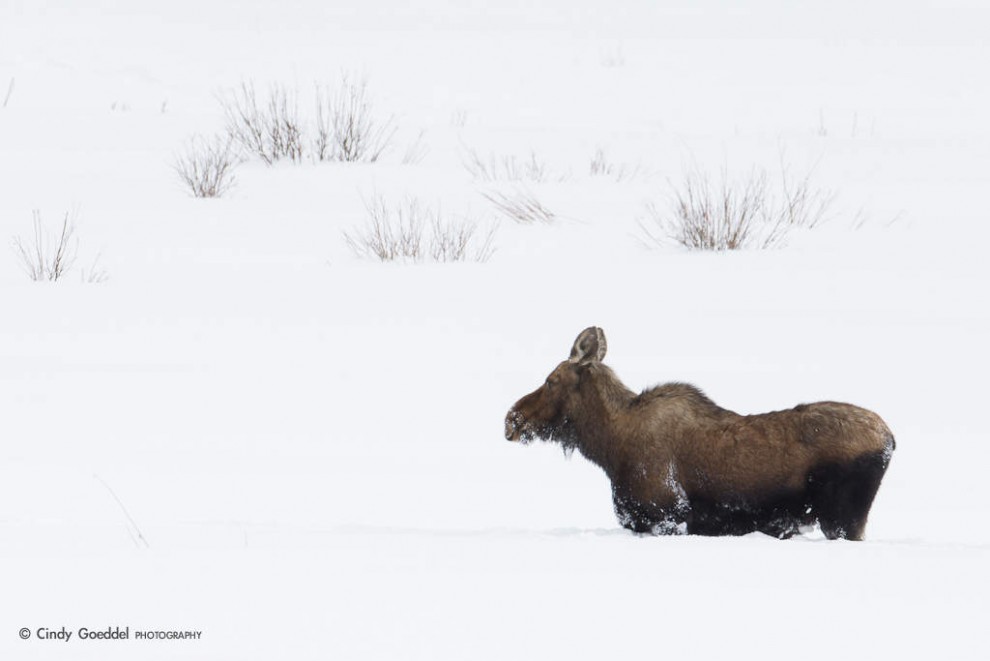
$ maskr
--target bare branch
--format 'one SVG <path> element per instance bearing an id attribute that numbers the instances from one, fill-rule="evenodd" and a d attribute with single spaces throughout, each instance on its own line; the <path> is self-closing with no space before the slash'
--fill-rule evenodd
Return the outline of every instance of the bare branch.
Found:
<path id="1" fill-rule="evenodd" d="M 316 87 L 316 134 L 313 144 L 314 157 L 320 161 L 375 162 L 390 148 L 396 129 L 394 115 L 381 120 L 375 114 L 372 100 L 368 92 L 366 79 L 352 77 L 344 73 L 338 88 Z"/>
<path id="2" fill-rule="evenodd" d="M 793 185 L 789 179 L 787 167 L 781 164 L 781 192 L 775 195 L 771 190 L 766 170 L 754 170 L 740 183 L 731 183 L 724 169 L 718 181 L 713 182 L 710 176 L 697 170 L 688 173 L 679 188 L 674 189 L 668 209 L 662 209 L 652 202 L 646 206 L 646 219 L 639 221 L 642 242 L 647 246 L 662 245 L 671 240 L 691 249 L 722 251 L 749 248 L 770 248 L 784 245 L 788 234 L 795 228 L 813 229 L 825 222 L 835 196 L 833 192 L 812 187 L 810 172 Z"/>
<path id="3" fill-rule="evenodd" d="M 297 94 L 283 85 L 270 85 L 267 98 L 260 105 L 252 81 L 242 81 L 240 87 L 218 97 L 225 115 L 227 134 L 247 152 L 257 156 L 269 166 L 284 158 L 296 163 L 302 161 L 304 154 L 303 138 L 305 127 L 298 114 Z"/>
<path id="4" fill-rule="evenodd" d="M 75 225 L 67 212 L 64 216 L 60 231 L 49 240 L 44 230 L 44 225 L 38 210 L 33 210 L 33 236 L 28 243 L 19 236 L 13 237 L 12 246 L 23 270 L 32 281 L 48 281 L 55 282 L 62 278 L 73 266 L 77 258 L 78 242 L 74 237 Z"/>
<path id="5" fill-rule="evenodd" d="M 641 165 L 630 166 L 624 163 L 620 164 L 615 163 L 609 160 L 603 149 L 599 147 L 596 151 L 590 162 L 589 172 L 591 176 L 598 176 L 610 178 L 619 183 L 644 176 L 644 172 Z"/>
<path id="6" fill-rule="evenodd" d="M 193 196 L 203 198 L 221 197 L 235 184 L 234 169 L 241 161 L 235 150 L 233 135 L 226 136 L 215 136 L 211 141 L 196 135 L 190 140 L 184 152 L 175 156 L 173 168 L 181 180 L 189 189 Z"/>
<path id="7" fill-rule="evenodd" d="M 515 222 L 524 224 L 541 223 L 551 223 L 556 219 L 556 215 L 539 200 L 532 191 L 523 187 L 518 187 L 510 193 L 499 191 L 484 191 L 480 194 L 495 207 L 497 211 Z"/>
<path id="8" fill-rule="evenodd" d="M 15 82 L 15 78 L 12 77 L 10 81 L 1 107 L 6 108 L 9 102 L 11 96 L 14 90 Z"/>
<path id="9" fill-rule="evenodd" d="M 416 165 L 422 162 L 429 152 L 429 148 L 424 139 L 427 131 L 423 130 L 418 135 L 416 139 L 406 148 L 401 161 L 403 165 Z"/>
<path id="10" fill-rule="evenodd" d="M 431 261 L 435 262 L 486 261 L 494 254 L 494 238 L 497 227 L 491 226 L 484 234 L 478 235 L 479 225 L 467 218 L 447 219 L 439 208 L 423 206 L 417 198 L 408 198 L 401 204 L 389 205 L 382 196 L 365 202 L 369 222 L 365 227 L 344 233 L 344 240 L 355 255 L 363 259 L 376 259 L 383 262 L 394 261 L 416 262 Z"/>
<path id="11" fill-rule="evenodd" d="M 465 154 L 463 162 L 464 167 L 476 181 L 487 182 L 525 182 L 541 183 L 552 181 L 560 182 L 565 181 L 570 177 L 566 174 L 553 174 L 547 164 L 532 151 L 527 158 L 521 158 L 514 155 L 498 155 L 494 153 L 490 153 L 487 158 L 483 157 L 474 149 L 468 149 Z"/>

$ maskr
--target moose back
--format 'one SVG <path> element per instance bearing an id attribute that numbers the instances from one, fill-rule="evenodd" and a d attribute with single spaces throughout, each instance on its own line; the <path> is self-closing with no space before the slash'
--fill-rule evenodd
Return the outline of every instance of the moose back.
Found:
<path id="1" fill-rule="evenodd" d="M 636 532 L 659 534 L 739 535 L 758 531 L 784 539 L 817 522 L 827 538 L 862 539 L 871 506 L 895 447 L 894 437 L 882 419 L 871 411 L 845 403 L 821 402 L 759 415 L 741 415 L 720 407 L 690 384 L 669 383 L 635 394 L 602 362 L 607 346 L 603 330 L 592 326 L 578 335 L 569 358 L 558 365 L 538 389 L 518 400 L 505 417 L 505 435 L 508 440 L 528 442 L 536 438 L 560 443 L 566 451 L 576 450 L 603 469 L 611 482 L 615 512 L 622 525 Z"/>

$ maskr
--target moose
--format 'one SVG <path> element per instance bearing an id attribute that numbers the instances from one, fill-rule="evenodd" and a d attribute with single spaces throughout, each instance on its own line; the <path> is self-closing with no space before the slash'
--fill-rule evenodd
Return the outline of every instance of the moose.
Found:
<path id="1" fill-rule="evenodd" d="M 784 540 L 817 523 L 827 539 L 863 540 L 868 514 L 895 447 L 894 436 L 877 414 L 854 405 L 825 401 L 758 415 L 741 415 L 718 406 L 699 389 L 684 383 L 668 383 L 634 394 L 603 361 L 608 346 L 602 328 L 590 327 L 578 334 L 568 359 L 560 362 L 538 389 L 518 400 L 505 418 L 505 438 L 526 443 L 538 438 L 559 443 L 568 454 L 574 450 L 603 469 L 611 483 L 615 513 L 621 525 L 637 533 L 666 534 L 737 535 L 761 532 Z"/>

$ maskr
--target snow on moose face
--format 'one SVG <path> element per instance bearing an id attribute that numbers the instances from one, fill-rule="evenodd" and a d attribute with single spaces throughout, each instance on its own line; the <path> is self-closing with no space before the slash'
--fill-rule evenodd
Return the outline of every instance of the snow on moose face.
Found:
<path id="1" fill-rule="evenodd" d="M 600 328 L 592 327 L 582 332 L 575 341 L 569 358 L 558 365 L 539 388 L 519 400 L 508 412 L 505 422 L 505 438 L 511 441 L 531 442 L 535 437 L 549 440 L 560 433 L 579 406 L 579 385 L 582 372 L 592 363 L 597 363 L 604 357 L 606 345 L 604 335 Z"/>
<path id="2" fill-rule="evenodd" d="M 579 377 L 576 366 L 566 361 L 556 368 L 539 388 L 519 400 L 508 412 L 505 422 L 505 435 L 507 440 L 514 441 L 530 442 L 536 438 L 549 439 L 555 434 L 559 432 L 567 418 L 570 401 L 576 396 Z"/>

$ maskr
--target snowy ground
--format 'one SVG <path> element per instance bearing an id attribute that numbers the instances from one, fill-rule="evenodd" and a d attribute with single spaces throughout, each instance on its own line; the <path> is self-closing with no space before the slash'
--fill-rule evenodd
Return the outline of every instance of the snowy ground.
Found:
<path id="1" fill-rule="evenodd" d="M 0 238 L 30 235 L 33 209 L 53 226 L 67 210 L 76 214 L 82 266 L 100 255 L 107 283 L 31 284 L 5 247 L 0 256 L 0 659 L 540 658 L 686 654 L 693 658 L 986 658 L 990 551 L 984 375 L 990 370 L 986 192 L 990 183 L 987 10 L 977 2 L 833 3 L 809 10 L 784 2 L 730 2 L 500 3 L 487 9 L 450 2 L 104 2 L 100 4 L 6 0 L 0 11 L 0 167 Z M 595 323 L 609 335 L 609 363 L 633 389 L 672 379 L 693 382 L 724 406 L 749 414 L 821 399 L 847 400 L 880 412 L 899 442 L 862 544 L 803 539 L 638 538 L 617 527 L 604 475 L 579 457 L 567 462 L 553 446 L 509 444 L 502 439 L 502 418 L 513 401 L 538 385 L 583 328 Z M 299 86 L 337 79 L 341 71 L 364 71 L 383 112 L 397 115 L 396 150 L 376 165 L 243 165 L 234 191 L 220 200 L 190 199 L 170 168 L 187 137 L 222 127 L 217 93 L 246 79 Z M 831 224 L 795 235 L 786 249 L 725 254 L 643 249 L 635 239 L 645 200 L 662 198 L 687 169 L 776 167 L 781 158 L 839 194 Z M 531 187 L 561 218 L 549 227 L 500 222 L 494 258 L 482 265 L 379 265 L 351 256 L 340 234 L 364 222 L 363 198 L 408 196 L 486 221 L 494 214 L 462 163 L 468 151 L 538 156 L 567 178 Z M 203 630 L 199 641 L 21 641 L 19 628 Z M 642 175 L 620 182 L 587 174 L 598 147 Z M 429 152 L 420 164 L 402 165 L 400 155 L 422 130 Z"/>

